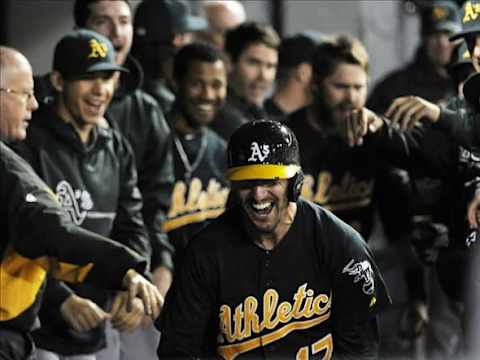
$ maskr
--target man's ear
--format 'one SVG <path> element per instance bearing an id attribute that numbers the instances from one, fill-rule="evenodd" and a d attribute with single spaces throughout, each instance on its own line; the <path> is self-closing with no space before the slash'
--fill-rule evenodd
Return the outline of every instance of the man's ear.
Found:
<path id="1" fill-rule="evenodd" d="M 312 67 L 310 63 L 304 62 L 300 64 L 299 64 L 296 69 L 296 76 L 299 82 L 305 85 L 307 85 L 311 82 L 312 74 Z"/>
<path id="2" fill-rule="evenodd" d="M 63 92 L 64 86 L 64 81 L 63 77 L 59 72 L 54 70 L 49 74 L 50 81 L 54 89 L 58 92 Z"/>

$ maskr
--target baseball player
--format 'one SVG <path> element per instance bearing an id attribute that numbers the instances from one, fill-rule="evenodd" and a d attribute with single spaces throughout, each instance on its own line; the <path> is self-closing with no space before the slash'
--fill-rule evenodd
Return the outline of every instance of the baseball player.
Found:
<path id="1" fill-rule="evenodd" d="M 228 163 L 227 175 L 231 182 L 232 206 L 203 230 L 189 245 L 183 265 L 176 277 L 167 298 L 161 321 L 156 324 L 162 332 L 158 353 L 160 358 L 198 358 L 218 356 L 224 359 L 263 358 L 307 359 L 312 357 L 325 359 L 340 358 L 370 359 L 376 356 L 378 341 L 376 314 L 390 302 L 382 277 L 365 242 L 357 232 L 328 211 L 299 197 L 303 176 L 300 164 L 298 143 L 293 133 L 285 126 L 277 122 L 259 120 L 242 125 L 232 136 L 227 149 Z"/>
<path id="2" fill-rule="evenodd" d="M 224 210 L 229 192 L 228 182 L 225 176 L 226 164 L 226 142 L 212 130 L 208 126 L 217 115 L 224 104 L 227 90 L 227 79 L 226 68 L 221 51 L 209 45 L 201 43 L 193 43 L 183 47 L 175 56 L 173 70 L 176 92 L 176 99 L 171 112 L 167 115 L 171 128 L 171 137 L 174 149 L 175 182 L 172 194 L 172 202 L 163 226 L 175 248 L 175 266 L 180 265 L 184 249 L 192 237 L 212 219 L 221 214 Z"/>

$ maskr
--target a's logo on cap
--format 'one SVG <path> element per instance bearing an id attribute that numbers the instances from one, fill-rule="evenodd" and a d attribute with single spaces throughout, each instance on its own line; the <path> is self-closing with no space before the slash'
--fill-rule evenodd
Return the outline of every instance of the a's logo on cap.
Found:
<path id="1" fill-rule="evenodd" d="M 102 42 L 100 42 L 96 39 L 91 39 L 89 43 L 91 51 L 88 57 L 91 58 L 96 58 L 100 57 L 102 58 L 106 58 L 108 53 L 108 48 L 106 44 Z"/>
<path id="2" fill-rule="evenodd" d="M 480 13 L 480 3 L 473 4 L 471 3 L 473 2 L 469 1 L 464 4 L 464 16 L 462 20 L 462 23 L 467 23 L 473 21 L 475 21 L 478 17 Z"/>
<path id="3" fill-rule="evenodd" d="M 250 149 L 252 150 L 251 155 L 248 160 L 250 163 L 251 161 L 255 162 L 259 161 L 262 162 L 267 158 L 270 153 L 269 145 L 260 145 L 256 142 L 252 142 Z"/>
<path id="4" fill-rule="evenodd" d="M 434 21 L 440 21 L 445 19 L 448 15 L 448 10 L 442 7 L 434 7 L 432 11 L 432 17 Z"/>
<path id="5" fill-rule="evenodd" d="M 465 50 L 462 55 L 462 59 L 471 59 L 471 58 L 470 54 L 468 50 Z"/>

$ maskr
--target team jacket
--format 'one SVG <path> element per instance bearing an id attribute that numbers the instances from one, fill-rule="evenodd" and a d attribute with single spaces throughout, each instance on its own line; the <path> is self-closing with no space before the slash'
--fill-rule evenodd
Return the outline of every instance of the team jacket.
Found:
<path id="1" fill-rule="evenodd" d="M 72 282 L 86 282 L 108 289 L 120 289 L 123 276 L 130 267 L 142 272 L 146 269 L 146 261 L 134 252 L 119 244 L 97 234 L 88 231 L 74 225 L 66 213 L 60 206 L 52 192 L 25 161 L 15 154 L 4 144 L 0 141 L 0 227 L 4 230 L 0 242 L 0 326 L 20 331 L 29 331 L 32 327 L 38 311 L 42 294 L 43 285 L 47 272 L 57 278 Z M 115 266 L 111 266 L 110 258 L 115 258 Z"/>
<path id="2" fill-rule="evenodd" d="M 229 191 L 229 185 L 225 176 L 226 170 L 226 142 L 210 129 L 206 128 L 202 135 L 190 138 L 179 135 L 172 129 L 172 136 L 176 136 L 191 165 L 199 155 L 203 157 L 190 175 L 186 169 L 180 153 L 173 140 L 175 151 L 174 150 L 175 183 L 171 205 L 164 223 L 164 228 L 175 247 L 175 263 L 180 263 L 184 249 L 193 235 L 213 219 L 224 211 Z M 201 150 L 203 141 L 206 148 Z"/>
<path id="3" fill-rule="evenodd" d="M 107 118 L 112 126 L 120 131 L 129 141 L 134 153 L 138 176 L 138 184 L 143 200 L 143 218 L 149 234 L 152 250 L 152 270 L 161 265 L 172 268 L 173 248 L 162 228 L 169 206 L 174 179 L 173 158 L 173 151 L 169 138 L 170 131 L 162 110 L 154 98 L 141 89 L 143 77 L 143 72 L 139 63 L 130 55 L 124 65 L 131 71 L 121 75 L 120 87 L 116 91 L 107 111 Z"/>
<path id="4" fill-rule="evenodd" d="M 352 359 L 374 358 L 377 339 L 366 335 L 375 315 L 390 302 L 384 283 L 365 242 L 357 232 L 329 212 L 300 198 L 294 222 L 286 235 L 275 249 L 270 251 L 262 249 L 253 243 L 244 231 L 242 210 L 237 207 L 231 208 L 200 232 L 188 248 L 184 264 L 181 268 L 167 297 L 159 326 L 162 333 L 158 354 L 160 358 L 196 358 L 253 359 L 263 358 L 284 359 L 329 358 L 350 355 Z"/>
<path id="5" fill-rule="evenodd" d="M 129 56 L 124 65 L 130 72 L 121 74 L 119 86 L 115 93 L 107 111 L 107 119 L 112 127 L 118 130 L 127 138 L 131 145 L 134 153 L 138 176 L 138 186 L 142 194 L 144 204 L 142 212 L 149 235 L 152 249 L 152 269 L 160 265 L 168 267 L 173 267 L 172 257 L 173 253 L 173 247 L 168 240 L 166 234 L 162 232 L 162 224 L 170 203 L 170 196 L 173 186 L 174 177 L 173 170 L 172 149 L 169 140 L 169 128 L 162 111 L 156 101 L 141 88 L 144 76 L 143 71 L 135 58 Z M 35 95 L 40 103 L 49 104 L 53 102 L 54 91 L 47 75 L 35 78 Z"/>
<path id="6" fill-rule="evenodd" d="M 29 161 L 34 169 L 56 194 L 62 206 L 75 224 L 96 233 L 110 237 L 116 241 L 127 246 L 145 258 L 150 258 L 150 249 L 141 214 L 142 202 L 138 187 L 133 154 L 128 144 L 119 133 L 111 129 L 95 127 L 91 136 L 92 140 L 86 145 L 82 144 L 74 128 L 59 118 L 49 106 L 36 111 L 28 132 L 27 140 L 18 146 L 17 151 Z M 104 345 L 103 340 L 104 330 L 102 326 L 85 333 L 76 332 L 65 323 L 59 309 L 64 300 L 73 292 L 82 297 L 90 298 L 98 305 L 108 310 L 112 294 L 108 292 L 86 285 L 79 285 L 72 288 L 53 280 L 48 282 L 43 306 L 40 312 L 41 328 L 33 334 L 39 347 L 65 354 L 76 354 L 96 351 Z"/>

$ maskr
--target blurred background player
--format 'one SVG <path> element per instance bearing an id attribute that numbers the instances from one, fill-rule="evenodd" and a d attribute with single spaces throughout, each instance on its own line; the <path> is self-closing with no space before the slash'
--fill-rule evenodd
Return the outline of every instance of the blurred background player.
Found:
<path id="1" fill-rule="evenodd" d="M 318 33 L 314 34 L 307 32 L 303 32 L 298 34 L 282 39 L 278 51 L 278 63 L 275 82 L 275 87 L 272 96 L 265 101 L 264 107 L 269 119 L 273 119 L 281 121 L 289 114 L 311 103 L 312 98 L 311 87 L 312 70 L 311 63 L 311 59 L 316 45 L 325 39 L 325 35 Z"/>
<path id="2" fill-rule="evenodd" d="M 221 50 L 224 50 L 225 37 L 227 32 L 246 21 L 246 15 L 244 7 L 240 1 L 234 0 L 203 0 L 201 3 L 202 9 L 208 23 L 208 28 L 197 32 L 195 37 L 200 41 L 207 42 Z"/>
<path id="3" fill-rule="evenodd" d="M 177 51 L 183 46 L 192 42 L 195 31 L 207 29 L 207 23 L 204 18 L 192 15 L 190 3 L 184 0 L 143 0 L 136 10 L 134 22 L 134 39 L 132 52 L 139 60 L 145 72 L 144 90 L 156 99 L 165 113 L 170 111 L 175 98 L 172 88 L 173 76 L 173 59 Z"/>
<path id="4" fill-rule="evenodd" d="M 216 119 L 211 125 L 212 129 L 225 139 L 228 140 L 231 134 L 243 123 L 257 119 L 263 119 L 267 116 L 264 107 L 264 102 L 271 92 L 273 88 L 278 60 L 278 48 L 280 44 L 280 38 L 274 29 L 270 25 L 253 22 L 246 22 L 227 32 L 225 47 L 229 65 L 227 102 L 220 118 Z"/>

